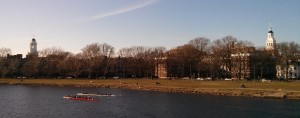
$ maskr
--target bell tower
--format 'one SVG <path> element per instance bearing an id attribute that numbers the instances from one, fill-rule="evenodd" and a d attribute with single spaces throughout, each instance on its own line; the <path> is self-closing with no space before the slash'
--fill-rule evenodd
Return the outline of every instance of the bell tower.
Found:
<path id="1" fill-rule="evenodd" d="M 266 46 L 266 50 L 275 50 L 276 46 L 276 42 L 273 31 L 272 30 L 272 25 L 270 21 L 270 23 L 269 30 L 267 34 Z"/>
<path id="2" fill-rule="evenodd" d="M 30 43 L 30 50 L 29 54 L 32 54 L 37 55 L 38 54 L 37 49 L 37 43 L 35 38 L 33 37 Z"/>

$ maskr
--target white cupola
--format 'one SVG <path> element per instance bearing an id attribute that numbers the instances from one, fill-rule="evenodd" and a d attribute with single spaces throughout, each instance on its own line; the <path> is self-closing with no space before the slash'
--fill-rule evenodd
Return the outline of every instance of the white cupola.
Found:
<path id="1" fill-rule="evenodd" d="M 30 50 L 29 54 L 38 54 L 37 49 L 37 43 L 35 39 L 33 38 L 30 43 Z"/>
<path id="2" fill-rule="evenodd" d="M 266 46 L 266 50 L 275 50 L 276 46 L 276 41 L 274 37 L 274 34 L 272 30 L 272 26 L 270 22 L 269 30 L 267 34 Z"/>

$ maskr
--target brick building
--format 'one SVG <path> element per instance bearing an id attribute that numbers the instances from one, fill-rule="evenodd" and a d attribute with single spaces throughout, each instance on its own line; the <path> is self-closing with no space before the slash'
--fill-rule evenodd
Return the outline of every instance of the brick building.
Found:
<path id="1" fill-rule="evenodd" d="M 252 77 L 254 73 L 254 67 L 253 62 L 255 61 L 253 57 L 254 57 L 255 48 L 253 47 L 237 47 L 232 49 L 231 60 L 231 78 L 234 79 L 248 79 L 252 78 Z"/>

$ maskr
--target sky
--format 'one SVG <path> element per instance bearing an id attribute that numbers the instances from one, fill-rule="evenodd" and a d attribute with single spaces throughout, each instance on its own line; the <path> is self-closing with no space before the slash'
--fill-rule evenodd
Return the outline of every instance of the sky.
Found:
<path id="1" fill-rule="evenodd" d="M 26 55 L 29 50 L 29 43 L 33 37 L 37 40 L 38 51 L 48 48 L 55 47 L 74 53 L 79 53 L 86 45 L 94 43 L 106 43 L 114 47 L 118 51 L 119 49 L 134 46 L 144 46 L 148 47 L 165 46 L 168 50 L 187 43 L 191 40 L 198 37 L 205 37 L 213 41 L 229 35 L 236 37 L 239 40 L 244 40 L 251 41 L 255 47 L 265 46 L 266 38 L 270 22 L 277 42 L 289 42 L 294 41 L 300 44 L 300 0 L 0 0 L 0 47 L 10 48 L 13 54 L 21 54 Z"/>

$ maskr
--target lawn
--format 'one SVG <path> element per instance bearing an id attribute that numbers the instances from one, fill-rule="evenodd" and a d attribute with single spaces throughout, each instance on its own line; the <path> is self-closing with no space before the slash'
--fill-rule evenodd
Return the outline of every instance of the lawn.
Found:
<path id="1" fill-rule="evenodd" d="M 40 84 L 63 85 L 84 85 L 88 86 L 90 85 L 94 86 L 101 85 L 112 85 L 117 86 L 124 85 L 135 86 L 139 86 L 155 88 L 178 88 L 197 89 L 201 88 L 202 89 L 242 89 L 239 87 L 243 84 L 247 87 L 244 89 L 265 90 L 281 90 L 296 91 L 300 91 L 300 82 L 261 82 L 255 81 L 257 82 L 245 81 L 207 81 L 185 80 L 164 80 L 136 79 L 115 79 L 117 80 L 109 79 L 102 80 L 98 79 L 97 80 L 93 79 L 41 79 L 0 79 L 0 84 Z"/>

